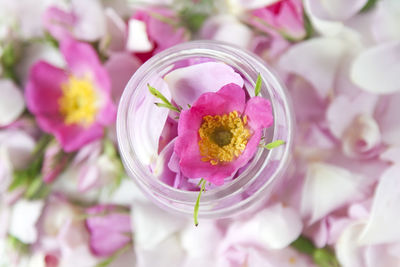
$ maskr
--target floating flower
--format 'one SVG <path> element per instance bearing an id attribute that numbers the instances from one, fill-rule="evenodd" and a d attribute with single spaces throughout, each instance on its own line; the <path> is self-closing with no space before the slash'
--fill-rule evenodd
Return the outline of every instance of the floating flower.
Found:
<path id="1" fill-rule="evenodd" d="M 217 185 L 223 184 L 225 178 L 232 176 L 237 170 L 245 165 L 253 156 L 256 151 L 261 139 L 263 129 L 272 125 L 273 119 L 271 105 L 268 100 L 258 96 L 250 98 L 247 102 L 244 90 L 240 86 L 231 83 L 224 86 L 216 93 L 210 92 L 202 94 L 190 109 L 181 112 L 178 127 L 178 136 L 175 144 L 174 151 L 179 157 L 179 164 L 181 172 L 188 178 L 202 178 Z"/>
<path id="2" fill-rule="evenodd" d="M 104 127 L 114 122 L 116 111 L 115 107 L 110 98 L 110 81 L 106 71 L 102 66 L 94 50 L 89 45 L 71 40 L 67 40 L 61 43 L 60 48 L 69 68 L 65 70 L 53 66 L 43 61 L 36 63 L 31 69 L 26 89 L 25 96 L 28 108 L 36 117 L 38 123 L 42 130 L 55 135 L 63 149 L 68 152 L 74 151 L 86 144 L 103 136 Z"/>

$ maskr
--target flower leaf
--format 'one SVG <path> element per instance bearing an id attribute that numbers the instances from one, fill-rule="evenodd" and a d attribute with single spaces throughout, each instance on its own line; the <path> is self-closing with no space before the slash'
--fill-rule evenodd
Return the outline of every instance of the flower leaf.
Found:
<path id="1" fill-rule="evenodd" d="M 280 146 L 286 144 L 286 142 L 282 140 L 276 140 L 272 142 L 265 145 L 263 145 L 263 147 L 269 150 L 271 150 L 272 149 Z"/>
<path id="2" fill-rule="evenodd" d="M 198 195 L 194 209 L 194 220 L 195 226 L 198 226 L 198 213 L 200 201 L 201 195 L 205 188 L 206 182 L 206 180 L 205 179 L 201 179 L 199 183 L 200 185 L 201 183 L 201 188 Z"/>
<path id="3" fill-rule="evenodd" d="M 176 107 L 160 92 L 155 88 L 151 86 L 149 85 L 151 84 L 147 84 L 148 88 L 150 93 L 161 100 L 164 103 L 155 103 L 157 106 L 162 107 L 168 108 L 174 111 L 179 112 L 181 111 Z"/>
<path id="4" fill-rule="evenodd" d="M 256 82 L 256 85 L 254 89 L 255 91 L 255 96 L 258 96 L 260 92 L 262 84 L 262 79 L 260 74 L 258 74 Z"/>

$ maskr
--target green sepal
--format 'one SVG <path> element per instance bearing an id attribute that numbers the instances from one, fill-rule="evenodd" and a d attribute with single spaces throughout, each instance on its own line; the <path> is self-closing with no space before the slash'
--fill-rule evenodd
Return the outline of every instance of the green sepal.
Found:
<path id="1" fill-rule="evenodd" d="M 272 149 L 280 146 L 286 144 L 286 142 L 282 140 L 276 140 L 272 142 L 262 146 L 263 147 L 269 150 L 271 150 Z"/>
<path id="2" fill-rule="evenodd" d="M 255 91 L 255 96 L 258 96 L 261 90 L 262 83 L 262 79 L 260 74 L 258 74 L 255 87 L 254 89 Z"/>

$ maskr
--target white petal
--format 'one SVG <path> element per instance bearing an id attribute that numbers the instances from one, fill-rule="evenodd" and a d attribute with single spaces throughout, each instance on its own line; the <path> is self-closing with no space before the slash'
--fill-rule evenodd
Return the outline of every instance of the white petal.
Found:
<path id="1" fill-rule="evenodd" d="M 192 257 L 205 258 L 213 257 L 212 256 L 216 251 L 222 237 L 222 233 L 217 227 L 214 221 L 202 220 L 199 227 L 194 227 L 191 223 L 186 226 L 180 233 L 180 237 L 182 246 L 186 253 Z"/>
<path id="2" fill-rule="evenodd" d="M 184 252 L 180 246 L 180 243 L 177 235 L 172 235 L 164 240 L 156 246 L 151 248 L 144 249 L 141 247 L 135 247 L 137 258 L 137 266 L 140 267 L 170 266 L 181 266 L 185 255 Z M 161 226 L 163 222 L 159 221 L 157 225 L 153 226 L 157 227 Z"/>
<path id="3" fill-rule="evenodd" d="M 353 16 L 358 13 L 361 8 L 364 7 L 368 0 L 354 0 L 350 1 L 346 0 L 306 0 L 308 6 L 310 6 L 310 10 L 313 15 L 321 19 L 328 20 L 345 20 Z"/>
<path id="4" fill-rule="evenodd" d="M 127 37 L 126 29 L 127 27 L 123 19 L 118 15 L 114 9 L 110 8 L 105 8 L 106 23 L 107 33 L 103 37 L 100 42 L 100 49 L 105 51 L 109 53 L 111 51 L 124 51 L 126 41 Z"/>
<path id="5" fill-rule="evenodd" d="M 187 221 L 182 219 L 182 218 L 170 213 L 168 213 L 151 203 L 148 203 L 137 201 L 132 206 L 131 218 L 132 222 L 132 229 L 134 229 L 134 242 L 136 247 L 147 250 L 151 250 L 157 247 L 160 243 L 180 230 Z"/>
<path id="6" fill-rule="evenodd" d="M 337 242 L 335 247 L 336 249 L 336 254 L 339 261 L 342 267 L 365 267 L 363 259 L 363 250 L 359 247 L 358 240 L 359 236 L 365 225 L 364 223 L 354 223 L 347 227 L 342 233 Z"/>
<path id="7" fill-rule="evenodd" d="M 308 166 L 308 168 L 305 181 L 302 192 L 301 211 L 303 215 L 310 218 L 309 225 L 319 220 L 331 212 L 350 202 L 358 199 L 363 196 L 363 191 L 367 185 L 367 183 L 359 174 L 352 173 L 345 169 L 332 165 L 321 163 L 313 163 Z"/>
<path id="8" fill-rule="evenodd" d="M 35 242 L 38 237 L 38 233 L 36 228 L 36 224 L 39 217 L 41 215 L 44 204 L 43 200 L 31 201 L 23 200 L 19 200 L 14 206 L 11 216 L 9 233 L 21 241 L 27 244 L 31 244 Z"/>
<path id="9" fill-rule="evenodd" d="M 376 190 L 371 211 L 371 215 L 366 226 L 365 230 L 360 238 L 360 244 L 376 244 L 394 242 L 400 242 L 400 229 L 397 224 L 400 220 L 400 213 L 397 211 L 400 204 L 400 181 L 399 177 L 400 173 L 400 165 L 394 165 L 385 171 L 382 175 Z"/>
<path id="10" fill-rule="evenodd" d="M 77 23 L 74 28 L 74 33 L 77 38 L 82 40 L 89 41 L 95 41 L 99 39 L 105 35 L 106 31 L 106 20 L 103 8 L 99 0 L 87 0 L 83 1 L 79 0 L 72 0 L 72 5 L 73 11 L 77 17 Z"/>
<path id="11" fill-rule="evenodd" d="M 17 87 L 16 85 L 9 80 L 1 79 L 0 82 L 0 126 L 4 126 L 11 123 L 19 117 L 22 113 L 25 107 L 24 98 L 21 91 Z"/>
<path id="12" fill-rule="evenodd" d="M 295 73 L 301 76 L 310 82 L 317 91 L 321 98 L 325 98 L 332 89 L 333 87 L 333 82 L 342 56 L 346 47 L 346 43 L 341 40 L 333 38 L 314 38 L 312 39 L 293 46 L 281 57 L 279 64 L 282 69 L 286 71 Z"/>
<path id="13" fill-rule="evenodd" d="M 375 38 L 379 42 L 386 42 L 391 41 L 400 40 L 400 1 L 396 0 L 383 0 L 378 2 L 377 3 L 377 10 L 372 28 Z"/>
<path id="14" fill-rule="evenodd" d="M 292 242 L 300 235 L 303 226 L 299 214 L 292 208 L 287 206 L 283 206 L 282 203 L 278 203 L 260 211 L 253 217 L 249 218 L 245 221 L 238 221 L 231 225 L 228 231 L 226 239 L 224 242 L 226 247 L 232 244 L 240 244 L 253 243 L 262 245 L 272 249 L 281 249 L 287 246 Z"/>
<path id="15" fill-rule="evenodd" d="M 147 34 L 146 28 L 146 24 L 142 21 L 134 19 L 130 19 L 128 23 L 128 38 L 126 47 L 128 51 L 137 52 L 148 52 L 152 50 L 153 49 L 153 45 L 150 41 Z"/>
<path id="16" fill-rule="evenodd" d="M 179 105 L 186 108 L 188 104 L 191 104 L 199 98 L 203 93 L 210 92 L 215 92 L 225 85 L 233 82 L 241 87 L 243 86 L 243 79 L 239 74 L 235 72 L 233 68 L 221 62 L 207 62 L 176 69 L 167 74 L 164 78 L 165 81 L 168 85 L 171 91 L 172 99 Z"/>
<path id="17" fill-rule="evenodd" d="M 250 28 L 239 21 L 235 16 L 223 14 L 224 15 L 211 16 L 208 20 L 204 22 L 200 34 L 202 38 L 225 42 L 244 48 L 248 48 L 253 36 L 253 32 Z"/>
<path id="18" fill-rule="evenodd" d="M 400 90 L 400 85 L 398 81 L 400 70 L 400 42 L 393 42 L 374 47 L 366 50 L 363 52 L 354 60 L 351 71 L 351 77 L 354 83 L 363 89 L 370 92 L 378 94 L 389 94 Z"/>

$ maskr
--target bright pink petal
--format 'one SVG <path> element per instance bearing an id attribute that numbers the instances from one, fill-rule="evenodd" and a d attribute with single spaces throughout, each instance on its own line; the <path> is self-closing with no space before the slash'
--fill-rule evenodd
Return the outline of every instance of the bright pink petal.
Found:
<path id="1" fill-rule="evenodd" d="M 40 61 L 31 68 L 29 80 L 25 90 L 25 97 L 29 110 L 37 116 L 42 117 L 53 116 L 59 112 L 58 100 L 62 95 L 61 84 L 67 81 L 68 77 L 64 71 L 49 64 L 43 61 Z"/>
<path id="2" fill-rule="evenodd" d="M 271 126 L 273 122 L 273 116 L 272 112 L 271 103 L 267 99 L 260 97 L 253 97 L 247 102 L 246 107 L 244 114 L 248 116 L 248 124 L 252 130 L 257 130 L 261 128 L 266 128 Z"/>
<path id="3" fill-rule="evenodd" d="M 75 151 L 82 147 L 82 146 L 102 137 L 104 132 L 103 126 L 96 123 L 93 124 L 87 128 L 83 126 L 75 125 L 71 125 L 69 126 L 65 125 L 61 122 L 58 123 L 53 121 L 48 121 L 51 123 L 45 125 L 49 127 L 50 132 L 54 133 L 57 139 L 60 143 L 63 148 L 66 152 L 70 152 Z M 43 121 L 38 121 L 38 123 L 44 125 Z"/>

